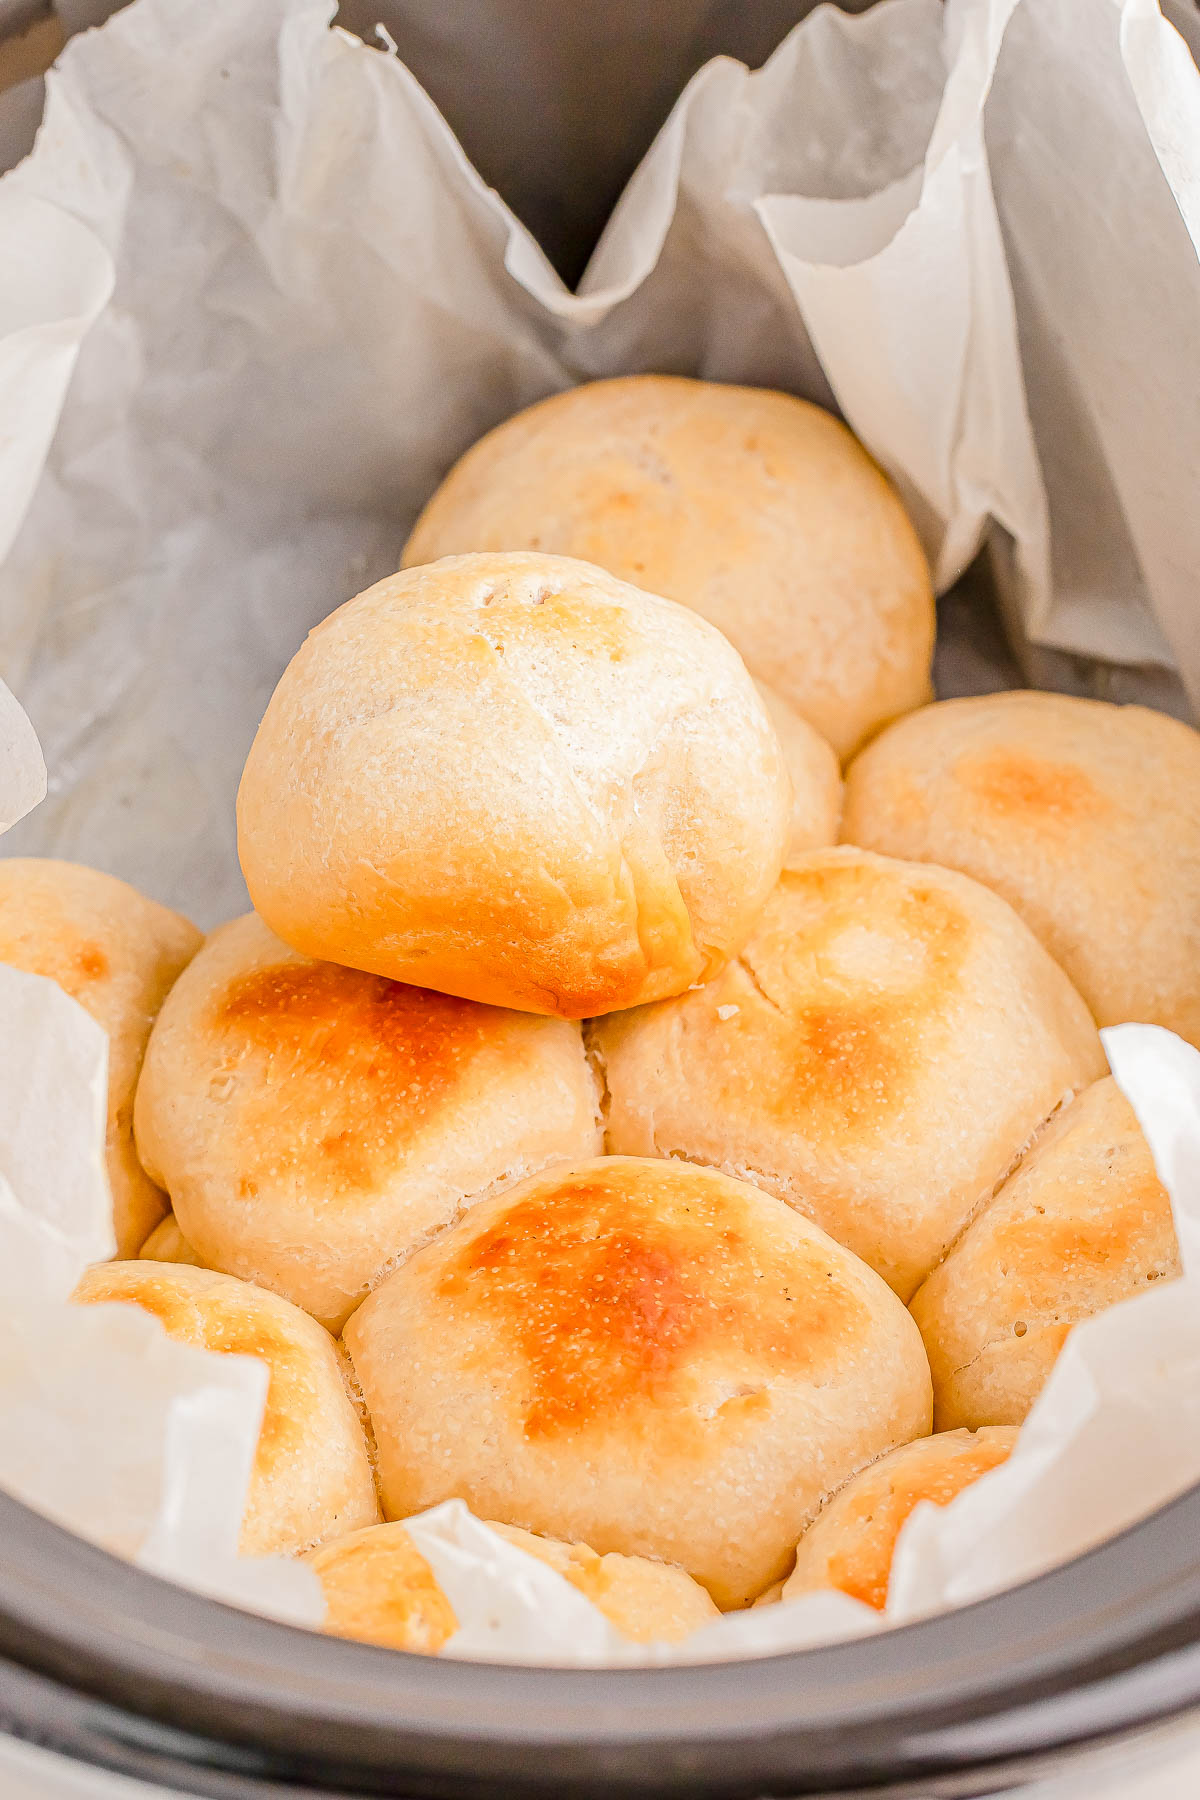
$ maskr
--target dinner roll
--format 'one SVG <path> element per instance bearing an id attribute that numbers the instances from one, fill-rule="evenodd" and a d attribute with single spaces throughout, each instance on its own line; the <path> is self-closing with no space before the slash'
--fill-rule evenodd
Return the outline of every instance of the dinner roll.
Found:
<path id="1" fill-rule="evenodd" d="M 351 1319 L 344 1335 L 376 1433 L 385 1513 L 397 1518 L 458 1495 L 480 1516 L 610 1552 L 676 1563 L 705 1585 L 720 1607 L 742 1606 L 785 1570 L 796 1538 L 823 1499 L 863 1462 L 930 1429 L 930 1384 L 919 1335 L 905 1310 L 877 1277 L 800 1215 L 753 1187 L 681 1162 L 596 1159 L 546 1173 L 478 1206 L 384 1281 Z"/>
<path id="2" fill-rule="evenodd" d="M 929 571 L 915 532 L 889 482 L 845 427 L 821 408 L 783 393 L 653 374 L 590 383 L 549 398 L 501 424 L 465 454 L 430 500 L 404 552 L 406 566 L 460 551 L 539 550 L 584 558 L 639 586 L 691 606 L 730 637 L 754 675 L 770 684 L 845 757 L 878 726 L 928 699 L 935 618 Z"/>
<path id="3" fill-rule="evenodd" d="M 748 946 L 713 983 L 679 998 L 599 1023 L 591 1040 L 608 1085 L 608 1146 L 613 1153 L 683 1157 L 755 1182 L 807 1214 L 908 1298 L 1062 1099 L 1106 1070 L 1098 1033 L 1070 983 L 1003 900 L 958 874 L 845 849 L 816 852 L 785 871 Z"/>
<path id="4" fill-rule="evenodd" d="M 952 1431 L 921 1439 L 891 1452 L 854 1476 L 828 1503 L 798 1543 L 794 1570 L 783 1586 L 782 1598 L 786 1601 L 813 1590 L 833 1588 L 881 1611 L 886 1604 L 894 1551 L 902 1527 L 921 1500 L 943 1507 L 981 1476 L 1005 1462 L 1016 1443 L 1017 1431 L 1010 1428 L 984 1428 L 978 1432 Z"/>
<path id="5" fill-rule="evenodd" d="M 312 1551 L 306 1559 L 321 1584 L 326 1607 L 325 1632 L 399 1650 L 436 1654 L 459 1627 L 457 1618 L 428 1564 L 401 1523 L 370 1525 Z"/>
<path id="6" fill-rule="evenodd" d="M 838 839 L 842 797 L 841 769 L 831 746 L 764 682 L 755 683 L 777 735 L 792 785 L 793 802 L 785 862 L 814 849 L 832 846 Z"/>
<path id="7" fill-rule="evenodd" d="M 141 1167 L 134 1148 L 132 1125 L 134 1093 L 151 1024 L 169 988 L 200 945 L 201 935 L 187 919 L 150 900 L 120 880 L 96 870 L 56 860 L 0 859 L 0 961 L 55 981 L 109 1034 L 107 1160 L 118 1256 L 132 1257 L 165 1210 L 164 1197 Z"/>
<path id="8" fill-rule="evenodd" d="M 577 1018 L 677 992 L 713 973 L 743 942 L 780 868 L 789 824 L 790 784 L 777 738 L 742 662 L 720 634 L 684 609 L 642 593 L 583 563 L 531 554 L 457 557 L 387 579 L 336 612 L 310 635 L 277 686 L 248 758 L 238 799 L 241 866 L 256 907 L 283 939 L 302 952 L 475 1000 Z"/>
<path id="9" fill-rule="evenodd" d="M 1069 974 L 1102 1027 L 1125 1021 L 1157 1023 L 1200 1045 L 1200 734 L 1158 711 L 1048 693 L 1017 691 L 943 702 L 894 725 L 863 753 L 848 774 L 843 838 L 892 855 L 930 860 L 968 873 L 1006 898 Z"/>
<path id="10" fill-rule="evenodd" d="M 401 1522 L 370 1527 L 312 1553 L 308 1560 L 321 1581 L 327 1606 L 326 1631 L 409 1651 L 437 1652 L 457 1628 L 457 1619 L 430 1569 Z M 488 1528 L 519 1549 L 547 1564 L 593 1602 L 617 1629 L 634 1642 L 678 1641 L 719 1615 L 708 1593 L 680 1568 L 639 1557 L 599 1556 L 586 1545 L 563 1543 L 492 1522 Z"/>
<path id="11" fill-rule="evenodd" d="M 288 950 L 253 913 L 213 933 L 164 1007 L 151 1038 L 136 1103 L 137 1142 L 145 1164 L 170 1192 L 180 1230 L 204 1262 L 283 1294 L 335 1330 L 384 1271 L 480 1196 L 559 1160 L 591 1154 L 600 1146 L 596 1087 L 577 1025 L 474 1004 L 304 957 Z"/>
<path id="12" fill-rule="evenodd" d="M 146 1240 L 139 1252 L 139 1259 L 165 1263 L 173 1263 L 204 1266 L 194 1248 L 183 1235 L 173 1213 L 168 1213 Z"/>
<path id="13" fill-rule="evenodd" d="M 325 1330 L 296 1306 L 255 1286 L 212 1271 L 178 1265 L 137 1261 L 99 1265 L 85 1272 L 73 1294 L 76 1303 L 128 1302 L 157 1317 L 171 1339 L 207 1350 L 256 1357 L 267 1363 L 269 1382 L 264 1417 L 249 1486 L 240 1547 L 243 1554 L 294 1553 L 379 1520 L 378 1504 L 363 1426 L 347 1386 L 336 1343 Z"/>
<path id="14" fill-rule="evenodd" d="M 936 1420 L 939 1427 L 1021 1423 L 1044 1384 L 1073 1325 L 1155 1282 L 1181 1273 L 1171 1207 L 1130 1104 L 1110 1077 L 1088 1087 L 1044 1130 L 1003 1187 L 914 1296 L 911 1309 L 923 1334 L 934 1375 Z"/>
<path id="15" fill-rule="evenodd" d="M 677 1642 L 721 1616 L 708 1591 L 679 1566 L 642 1556 L 600 1555 L 584 1543 L 566 1543 L 492 1521 L 488 1527 L 517 1548 L 547 1564 L 587 1598 L 628 1638 L 638 1643 Z"/>

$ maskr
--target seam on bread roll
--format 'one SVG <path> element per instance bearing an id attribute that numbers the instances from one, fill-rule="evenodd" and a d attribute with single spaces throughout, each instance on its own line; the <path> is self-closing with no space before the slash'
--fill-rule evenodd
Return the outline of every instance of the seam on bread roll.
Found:
<path id="1" fill-rule="evenodd" d="M 948 1258 L 968 1232 L 998 1197 L 1001 1191 L 1052 1125 L 1083 1089 L 1068 1089 L 1016 1153 L 1004 1171 L 974 1205 L 958 1231 L 923 1280 L 927 1280 Z"/>
<path id="2" fill-rule="evenodd" d="M 348 1395 L 359 1417 L 363 1430 L 371 1473 L 382 1518 L 382 1492 L 379 1471 L 379 1456 L 373 1421 L 370 1414 L 350 1356 L 342 1337 L 338 1335 L 334 1340 L 338 1363 Z"/>

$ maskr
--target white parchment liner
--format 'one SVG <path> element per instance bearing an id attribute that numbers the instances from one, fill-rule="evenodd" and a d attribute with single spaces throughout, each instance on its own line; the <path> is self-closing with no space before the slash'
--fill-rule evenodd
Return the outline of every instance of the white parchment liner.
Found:
<path id="1" fill-rule="evenodd" d="M 991 536 L 1008 625 L 1032 679 L 1184 707 L 1200 693 L 1197 362 L 1200 358 L 1200 78 L 1183 41 L 1148 0 L 888 0 L 857 19 L 820 8 L 757 74 L 721 58 L 697 73 L 619 205 L 578 294 L 567 293 L 529 235 L 471 169 L 437 111 L 399 61 L 329 28 L 324 0 L 140 0 L 65 52 L 35 153 L 0 184 L 0 670 L 37 725 L 50 781 L 27 717 L 0 687 L 0 829 L 23 817 L 7 846 L 106 867 L 209 925 L 245 905 L 234 854 L 232 798 L 246 747 L 276 678 L 312 623 L 394 564 L 414 513 L 451 460 L 489 425 L 545 393 L 592 376 L 646 368 L 779 385 L 838 407 L 904 491 L 944 589 Z M 78 1531 L 192 1585 L 299 1621 L 320 1619 L 315 1583 L 295 1564 L 236 1557 L 237 1531 L 265 1388 L 262 1365 L 183 1348 L 130 1308 L 69 1309 L 62 1299 L 80 1269 L 112 1245 L 102 1155 L 105 1045 L 98 1028 L 51 984 L 0 967 L 0 1482 Z M 919 1507 L 902 1536 L 886 1618 L 894 1622 L 977 1596 L 1074 1554 L 1200 1478 L 1200 1056 L 1165 1033 L 1133 1024 L 1105 1034 L 1115 1073 L 1139 1112 L 1176 1210 L 1187 1273 L 1075 1330 L 1010 1462 L 945 1509 Z M 724 1619 L 674 1650 L 633 1649 L 575 1590 L 449 1503 L 412 1525 L 460 1617 L 452 1653 L 538 1661 L 658 1660 L 752 1654 L 880 1628 L 879 1616 L 839 1594 Z M 951 680 L 985 688 L 1007 679 L 967 627 Z"/>

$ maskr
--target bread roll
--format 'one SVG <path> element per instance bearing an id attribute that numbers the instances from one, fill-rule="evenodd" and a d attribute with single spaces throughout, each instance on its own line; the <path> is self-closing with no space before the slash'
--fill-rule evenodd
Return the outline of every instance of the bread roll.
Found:
<path id="1" fill-rule="evenodd" d="M 923 1334 L 934 1375 L 936 1420 L 939 1428 L 1021 1423 L 1040 1391 L 1073 1325 L 1181 1270 L 1170 1204 L 1130 1105 L 1110 1077 L 1085 1089 L 1042 1133 L 1007 1182 L 914 1296 L 911 1309 Z"/>
<path id="2" fill-rule="evenodd" d="M 1129 1020 L 1160 1024 L 1200 1046 L 1200 734 L 1158 711 L 1040 692 L 1008 692 L 932 705 L 894 726 L 865 751 L 848 773 L 843 838 L 888 854 L 933 861 L 967 873 L 1007 898 L 1073 980 L 1102 1027 Z"/>
<path id="3" fill-rule="evenodd" d="M 596 1087 L 577 1025 L 483 1006 L 296 955 L 252 913 L 213 933 L 164 1008 L 151 1039 L 136 1102 L 136 1130 L 143 1161 L 170 1192 L 180 1230 L 204 1262 L 283 1294 L 335 1330 L 383 1272 L 480 1196 L 559 1160 L 591 1154 L 599 1147 Z"/>
<path id="4" fill-rule="evenodd" d="M 314 1552 L 308 1560 L 321 1581 L 327 1605 L 326 1631 L 399 1649 L 437 1653 L 457 1628 L 457 1620 L 427 1562 L 418 1552 L 402 1522 L 373 1526 Z M 564 1543 L 493 1522 L 489 1528 L 519 1549 L 547 1564 L 591 1600 L 618 1630 L 635 1642 L 678 1641 L 720 1615 L 707 1592 L 680 1568 L 639 1557 L 599 1556 L 586 1545 Z"/>
<path id="5" fill-rule="evenodd" d="M 822 1500 L 863 1462 L 930 1429 L 930 1380 L 916 1327 L 884 1283 L 807 1221 L 758 1189 L 679 1162 L 599 1159 L 546 1173 L 478 1207 L 384 1281 L 350 1320 L 345 1338 L 375 1429 L 385 1513 L 394 1519 L 457 1495 L 479 1515 L 608 1552 L 678 1564 L 701 1582 L 721 1607 L 741 1606 L 785 1571 L 795 1540 Z"/>
<path id="6" fill-rule="evenodd" d="M 584 558 L 641 587 L 692 607 L 728 635 L 755 676 L 767 682 L 845 756 L 880 725 L 928 699 L 935 620 L 929 572 L 916 535 L 892 487 L 847 429 L 822 409 L 783 393 L 652 374 L 590 383 L 549 398 L 501 424 L 464 455 L 429 502 L 404 552 L 406 566 L 462 551 L 537 550 Z"/>
<path id="7" fill-rule="evenodd" d="M 404 1651 L 436 1654 L 458 1628 L 458 1620 L 428 1564 L 400 1522 L 370 1525 L 312 1551 L 306 1559 L 320 1581 L 326 1605 L 325 1632 Z"/>
<path id="8" fill-rule="evenodd" d="M 685 1157 L 759 1184 L 810 1217 L 879 1272 L 906 1300 L 1005 1174 L 1039 1126 L 1073 1090 L 1105 1073 L 1097 1031 L 1069 981 L 1003 901 L 958 874 L 842 849 L 815 853 L 786 870 L 748 946 L 716 980 L 698 991 L 598 1024 L 591 1041 L 608 1083 L 608 1147 L 617 1154 Z"/>
<path id="9" fill-rule="evenodd" d="M 961 1431 L 944 1432 L 901 1447 L 859 1472 L 828 1503 L 798 1543 L 794 1570 L 783 1586 L 782 1599 L 786 1601 L 813 1590 L 835 1588 L 880 1611 L 886 1606 L 894 1550 L 902 1527 L 921 1500 L 944 1507 L 974 1481 L 1006 1461 L 1018 1437 L 1015 1428 L 985 1428 L 976 1433 Z"/>
<path id="10" fill-rule="evenodd" d="M 304 953 L 484 1002 L 577 1019 L 679 991 L 714 972 L 743 942 L 781 866 L 790 814 L 789 780 L 778 741 L 742 662 L 718 633 L 691 614 L 575 561 L 527 555 L 457 557 L 386 580 L 340 609 L 312 633 L 281 678 L 252 747 L 238 796 L 241 866 L 256 908 L 285 941 Z"/>
<path id="11" fill-rule="evenodd" d="M 103 1027 L 109 1037 L 107 1162 L 118 1256 L 132 1257 L 165 1210 L 164 1197 L 141 1167 L 134 1148 L 132 1126 L 134 1093 L 150 1026 L 168 990 L 201 943 L 201 935 L 188 920 L 145 897 L 120 880 L 96 870 L 61 861 L 13 858 L 0 861 L 0 961 L 55 981 Z"/>
<path id="12" fill-rule="evenodd" d="M 757 687 L 777 735 L 792 784 L 793 802 L 785 862 L 819 848 L 830 847 L 838 840 L 842 795 L 842 777 L 836 755 L 829 744 L 767 684 L 758 681 Z"/>
<path id="13" fill-rule="evenodd" d="M 255 1357 L 265 1362 L 269 1372 L 267 1401 L 247 1498 L 240 1545 L 243 1554 L 294 1553 L 379 1520 L 378 1504 L 363 1426 L 348 1390 L 336 1343 L 322 1327 L 292 1304 L 259 1288 L 209 1270 L 139 1261 L 99 1265 L 85 1272 L 73 1295 L 77 1303 L 129 1302 L 158 1318 L 171 1339 L 207 1350 Z"/>
<path id="14" fill-rule="evenodd" d="M 681 1567 L 642 1556 L 600 1555 L 583 1542 L 566 1543 L 492 1521 L 489 1528 L 519 1549 L 547 1564 L 593 1603 L 622 1634 L 638 1643 L 678 1642 L 721 1615 L 708 1592 Z"/>
<path id="15" fill-rule="evenodd" d="M 168 1213 L 146 1240 L 139 1252 L 139 1259 L 163 1263 L 175 1263 L 204 1267 L 194 1248 L 183 1235 L 173 1213 Z"/>

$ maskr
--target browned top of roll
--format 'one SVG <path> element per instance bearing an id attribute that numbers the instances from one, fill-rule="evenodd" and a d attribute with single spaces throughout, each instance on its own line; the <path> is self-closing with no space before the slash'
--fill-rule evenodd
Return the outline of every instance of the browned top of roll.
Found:
<path id="1" fill-rule="evenodd" d="M 589 1154 L 599 1146 L 596 1087 L 576 1024 L 494 1008 L 299 956 L 252 914 L 223 926 L 209 938 L 162 1011 L 151 1038 L 136 1103 L 137 1142 L 147 1166 L 169 1190 L 181 1231 L 204 1262 L 283 1293 L 335 1329 L 384 1270 L 477 1197 L 559 1159 Z"/>
<path id="2" fill-rule="evenodd" d="M 788 1600 L 815 1589 L 836 1588 L 879 1610 L 886 1605 L 894 1552 L 901 1529 L 916 1506 L 923 1501 L 944 1507 L 975 1481 L 1007 1460 L 1017 1440 L 1015 1428 L 986 1428 L 976 1433 L 954 1430 L 918 1440 L 889 1453 L 853 1477 L 823 1509 L 798 1544 L 795 1569 L 783 1586 L 781 1599 Z"/>
<path id="3" fill-rule="evenodd" d="M 1095 1025 L 1066 977 L 1003 900 L 958 874 L 842 848 L 799 858 L 784 872 L 748 945 L 717 979 L 693 993 L 599 1022 L 591 1037 L 609 1086 L 607 1145 L 617 1153 L 683 1156 L 755 1180 L 813 1218 L 867 1261 L 907 1298 L 1064 1097 L 1105 1071 Z"/>
<path id="4" fill-rule="evenodd" d="M 386 1510 L 396 1518 L 457 1494 L 480 1515 L 609 1551 L 676 1561 L 703 1582 L 721 1604 L 743 1603 L 781 1572 L 800 1526 L 828 1491 L 864 1460 L 929 1428 L 928 1375 L 912 1321 L 880 1280 L 810 1223 L 756 1188 L 681 1163 L 607 1158 L 552 1171 L 478 1207 L 387 1279 L 349 1321 L 345 1337 L 376 1429 Z"/>
<path id="5" fill-rule="evenodd" d="M 845 840 L 896 856 L 925 859 L 961 870 L 1005 896 L 1070 975 L 1102 1026 L 1128 1021 L 1158 1023 L 1200 1045 L 1200 734 L 1160 712 L 1049 693 L 1017 691 L 940 703 L 900 720 L 866 749 L 848 773 L 842 832 Z"/>
<path id="6" fill-rule="evenodd" d="M 578 1019 L 682 989 L 716 969 L 744 940 L 781 865 L 788 828 L 789 780 L 780 746 L 758 693 L 734 649 L 696 615 L 572 559 L 518 554 L 453 557 L 388 579 L 340 609 L 313 632 L 280 679 L 248 758 L 239 795 L 239 852 L 254 906 L 283 940 L 307 955 L 487 1003 Z M 825 774 L 814 764 L 811 780 L 824 793 Z"/>

